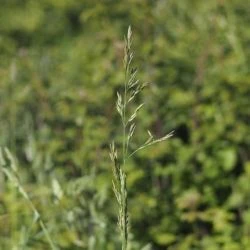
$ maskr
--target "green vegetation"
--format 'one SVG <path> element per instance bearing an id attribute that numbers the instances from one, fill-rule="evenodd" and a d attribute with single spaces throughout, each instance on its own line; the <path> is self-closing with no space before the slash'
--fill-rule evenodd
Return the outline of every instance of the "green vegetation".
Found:
<path id="1" fill-rule="evenodd" d="M 1 169 L 0 176 L 0 249 L 64 249 L 111 250 L 122 249 L 117 224 L 117 212 L 128 205 L 129 231 L 120 225 L 131 250 L 145 249 L 160 250 L 250 250 L 250 110 L 250 78 L 249 61 L 250 55 L 249 2 L 241 0 L 181 1 L 167 0 L 134 0 L 122 1 L 106 0 L 102 1 L 92 0 L 77 1 L 69 0 L 2 0 L 0 10 L 0 142 L 1 149 L 0 160 Z M 127 137 L 133 127 L 120 128 L 121 118 L 114 105 L 118 92 L 123 106 L 124 72 L 123 68 L 124 44 L 123 37 L 131 23 L 133 31 L 134 66 L 138 64 L 138 78 L 151 83 L 131 103 L 125 114 L 127 120 L 140 104 L 145 103 L 136 116 L 137 126 L 127 152 Z M 122 206 L 118 205 L 112 189 L 112 163 L 110 159 L 110 144 L 115 139 L 120 163 L 132 153 L 121 173 L 126 172 L 127 191 L 122 194 L 126 201 Z M 158 139 L 174 129 L 176 134 L 169 140 L 133 153 L 148 138 L 147 129 Z M 121 190 L 114 175 L 114 184 Z M 137 72 L 133 70 L 126 73 L 132 74 Z"/>

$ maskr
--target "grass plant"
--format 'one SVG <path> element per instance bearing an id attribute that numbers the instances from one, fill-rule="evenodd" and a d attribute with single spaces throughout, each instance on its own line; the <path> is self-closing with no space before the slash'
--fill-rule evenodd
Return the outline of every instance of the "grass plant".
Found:
<path id="1" fill-rule="evenodd" d="M 129 221 L 127 183 L 125 168 L 127 160 L 139 151 L 155 144 L 166 140 L 173 135 L 173 131 L 160 138 L 155 138 L 149 130 L 148 133 L 148 139 L 140 146 L 130 152 L 130 141 L 132 140 L 136 127 L 136 118 L 138 113 L 144 104 L 142 103 L 137 105 L 135 109 L 131 109 L 132 104 L 135 99 L 148 84 L 146 83 L 142 83 L 137 78 L 137 70 L 132 66 L 133 57 L 133 53 L 131 49 L 132 41 L 132 31 L 130 25 L 127 34 L 125 37 L 124 60 L 125 78 L 122 93 L 117 91 L 117 96 L 116 109 L 120 116 L 123 134 L 121 150 L 118 150 L 115 142 L 112 142 L 110 146 L 110 156 L 113 163 L 113 190 L 119 207 L 118 218 L 118 225 L 120 233 L 122 250 L 126 250 L 129 249 Z"/>
<path id="2" fill-rule="evenodd" d="M 7 148 L 1 149 L 0 147 L 0 166 L 3 172 L 11 183 L 17 188 L 19 192 L 26 201 L 33 213 L 33 221 L 31 226 L 36 223 L 40 223 L 39 224 L 48 242 L 51 249 L 54 250 L 58 250 L 51 237 L 50 233 L 41 217 L 41 215 L 35 206 L 30 197 L 22 185 L 18 176 L 17 166 L 16 162 L 14 158 Z M 24 250 L 29 237 L 29 233 L 28 232 L 22 240 L 21 240 L 19 248 Z"/>

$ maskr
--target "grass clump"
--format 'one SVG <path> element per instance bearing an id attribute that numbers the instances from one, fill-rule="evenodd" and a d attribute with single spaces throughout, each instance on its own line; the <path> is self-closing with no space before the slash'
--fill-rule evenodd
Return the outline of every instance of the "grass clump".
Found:
<path id="1" fill-rule="evenodd" d="M 20 179 L 18 175 L 18 171 L 16 162 L 14 158 L 10 152 L 7 148 L 2 149 L 1 147 L 0 150 L 0 165 L 1 169 L 10 182 L 14 185 L 25 200 L 30 208 L 33 214 L 33 219 L 32 224 L 30 228 L 22 239 L 19 245 L 19 249 L 26 249 L 28 240 L 29 240 L 29 232 L 34 224 L 37 223 L 39 224 L 49 245 L 52 250 L 58 250 L 58 249 L 53 241 L 48 229 L 47 228 L 39 212 L 28 194 L 25 190 L 20 181 Z"/>

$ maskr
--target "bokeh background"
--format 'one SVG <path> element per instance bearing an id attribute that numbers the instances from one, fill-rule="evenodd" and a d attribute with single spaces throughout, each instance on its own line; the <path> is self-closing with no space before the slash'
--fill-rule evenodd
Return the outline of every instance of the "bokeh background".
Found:
<path id="1" fill-rule="evenodd" d="M 208 1 L 192 0 L 102 0 L 0 0 L 0 146 L 7 146 L 18 161 L 18 174 L 23 185 L 41 214 L 53 238 L 60 249 L 114 250 L 120 249 L 116 220 L 117 207 L 111 184 L 112 171 L 109 156 L 109 144 L 113 139 L 120 140 L 120 122 L 115 108 L 116 92 L 122 87 L 124 79 L 123 59 L 124 35 L 131 24 L 133 32 L 133 47 L 140 80 L 153 83 L 143 92 L 138 101 L 146 104 L 140 113 L 134 143 L 141 144 L 147 136 L 146 131 L 148 127 L 157 138 L 175 129 L 175 136 L 166 142 L 140 152 L 130 161 L 127 167 L 131 234 L 131 249 L 140 249 L 144 246 L 151 246 L 153 250 L 250 250 L 250 58 L 250 2 L 243 0 L 212 0 Z M 25 249 L 48 249 L 48 244 L 38 224 L 32 225 L 33 214 L 26 202 L 12 184 L 1 175 L 0 188 L 0 248 L 4 250 L 11 249 L 22 249 L 22 244 L 26 239 Z"/>

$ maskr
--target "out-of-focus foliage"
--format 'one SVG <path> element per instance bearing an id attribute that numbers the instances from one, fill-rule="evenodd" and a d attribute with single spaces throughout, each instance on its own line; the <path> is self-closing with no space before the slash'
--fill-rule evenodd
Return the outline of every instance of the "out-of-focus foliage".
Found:
<path id="1" fill-rule="evenodd" d="M 175 128 L 175 137 L 162 144 L 139 153 L 130 161 L 128 168 L 129 211 L 131 218 L 131 234 L 132 249 L 140 249 L 150 242 L 154 250 L 245 250 L 250 249 L 250 176 L 250 46 L 250 2 L 242 0 L 179 1 L 171 0 L 129 0 L 125 1 L 105 0 L 84 0 L 80 1 L 66 0 L 1 0 L 0 17 L 0 145 L 9 147 L 18 159 L 18 172 L 21 182 L 42 216 L 52 237 L 60 249 L 114 250 L 119 248 L 116 225 L 116 207 L 112 192 L 109 144 L 115 136 L 121 136 L 119 121 L 115 108 L 116 91 L 123 85 L 124 76 L 122 63 L 124 42 L 122 38 L 131 23 L 134 34 L 134 48 L 141 79 L 152 83 L 140 101 L 145 102 L 145 109 L 139 116 L 141 126 L 135 131 L 137 143 L 142 143 L 147 136 L 142 131 L 149 127 L 158 138 Z M 41 229 L 37 224 L 33 225 L 32 212 L 12 184 L 1 176 L 0 181 L 0 249 L 48 249 L 48 245 Z"/>

